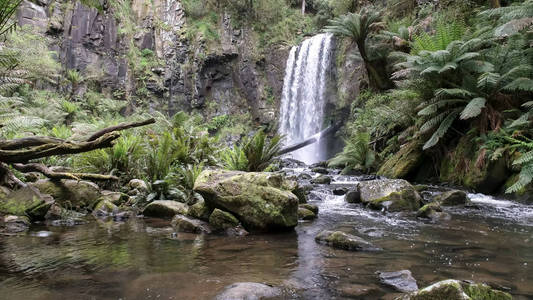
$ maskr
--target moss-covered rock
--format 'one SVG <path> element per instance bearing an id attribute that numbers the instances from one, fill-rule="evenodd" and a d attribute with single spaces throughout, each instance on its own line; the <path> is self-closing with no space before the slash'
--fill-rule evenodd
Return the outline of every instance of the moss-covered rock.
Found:
<path id="1" fill-rule="evenodd" d="M 194 190 L 202 195 L 209 206 L 230 212 L 236 216 L 248 230 L 267 231 L 293 228 L 297 223 L 298 198 L 289 190 L 287 190 L 287 185 L 281 174 L 271 173 L 260 173 L 217 170 L 206 170 L 200 174 L 196 181 Z"/>
<path id="2" fill-rule="evenodd" d="M 300 204 L 299 206 L 300 208 L 304 208 L 309 210 L 313 212 L 313 213 L 317 215 L 319 211 L 319 210 L 318 206 L 311 204 Z"/>
<path id="3" fill-rule="evenodd" d="M 364 181 L 359 183 L 359 189 L 361 202 L 368 204 L 371 209 L 385 209 L 392 212 L 401 211 L 415 211 L 419 209 L 421 205 L 421 197 L 412 185 L 408 182 L 404 180 L 398 179 L 391 180 L 387 179 L 380 179 L 376 180 Z"/>
<path id="4" fill-rule="evenodd" d="M 339 231 L 326 231 L 328 230 L 320 232 L 315 238 L 315 241 L 318 243 L 327 245 L 331 247 L 345 250 L 354 251 L 375 251 L 380 250 L 379 248 L 359 237 Z"/>
<path id="5" fill-rule="evenodd" d="M 31 213 L 33 219 L 42 219 L 46 213 L 47 209 L 51 206 L 47 203 L 52 203 L 53 199 L 47 195 L 43 195 L 36 189 L 30 186 L 28 186 L 9 193 L 4 198 L 0 198 L 0 213 L 8 215 L 27 216 Z"/>
<path id="6" fill-rule="evenodd" d="M 369 207 L 373 209 L 379 210 L 384 209 L 391 212 L 408 211 L 416 211 L 420 208 L 421 204 L 421 198 L 416 191 L 412 190 L 406 190 L 398 192 L 394 192 L 388 195 L 378 199 L 373 200 L 369 203 Z"/>
<path id="7" fill-rule="evenodd" d="M 102 200 L 106 200 L 116 205 L 119 205 L 128 201 L 129 197 L 128 195 L 124 193 L 111 191 L 104 190 L 101 192 L 101 196 L 98 202 L 101 202 Z"/>
<path id="8" fill-rule="evenodd" d="M 219 209 L 214 209 L 209 218 L 209 223 L 211 227 L 215 230 L 220 231 L 235 227 L 239 225 L 239 220 L 229 213 L 221 210 Z"/>
<path id="9" fill-rule="evenodd" d="M 204 233 L 208 234 L 212 232 L 212 231 L 208 223 L 200 220 L 190 218 L 179 214 L 174 216 L 171 223 L 172 225 L 177 231 L 182 232 L 195 233 L 199 234 Z"/>
<path id="10" fill-rule="evenodd" d="M 87 181 L 67 180 L 54 181 L 46 179 L 44 180 L 39 180 L 31 185 L 35 186 L 42 193 L 51 195 L 57 203 L 66 208 L 79 209 L 83 209 L 87 208 L 91 209 L 95 206 L 102 194 L 99 188 L 96 184 Z"/>
<path id="11" fill-rule="evenodd" d="M 314 184 L 330 184 L 332 180 L 330 176 L 326 175 L 319 175 L 318 177 L 311 179 L 311 181 L 310 182 Z"/>
<path id="12" fill-rule="evenodd" d="M 213 211 L 213 208 L 208 207 L 208 206 L 205 202 L 205 200 L 202 200 L 190 206 L 188 212 L 188 216 L 206 221 L 208 221 L 210 216 Z"/>
<path id="13" fill-rule="evenodd" d="M 470 283 L 462 281 L 450 279 L 451 280 L 444 280 L 433 284 L 412 294 L 403 296 L 401 299 L 406 300 L 512 300 L 512 296 L 507 293 L 493 289 L 487 285 L 481 284 Z"/>
<path id="14" fill-rule="evenodd" d="M 377 173 L 379 175 L 384 176 L 390 178 L 408 178 L 412 174 L 416 172 L 420 166 L 423 160 L 423 154 L 421 145 L 417 141 L 413 141 L 406 144 L 402 146 L 398 152 L 387 159 L 381 166 Z"/>
<path id="15" fill-rule="evenodd" d="M 94 208 L 93 212 L 92 213 L 93 215 L 102 217 L 103 216 L 109 216 L 119 211 L 118 207 L 112 202 L 108 200 L 102 199 L 104 200 L 100 200 Z"/>
<path id="16" fill-rule="evenodd" d="M 439 203 L 440 205 L 445 206 L 449 206 L 466 205 L 470 203 L 470 200 L 467 195 L 464 191 L 456 190 L 452 190 L 450 191 L 444 192 L 435 196 L 434 201 Z"/>
<path id="17" fill-rule="evenodd" d="M 417 213 L 417 216 L 421 218 L 427 218 L 431 219 L 438 212 L 442 212 L 442 208 L 438 202 L 434 202 L 427 204 L 420 208 Z"/>
<path id="18" fill-rule="evenodd" d="M 312 220 L 316 218 L 317 217 L 315 213 L 312 211 L 308 209 L 303 207 L 299 207 L 298 212 L 298 218 L 301 220 Z"/>
<path id="19" fill-rule="evenodd" d="M 183 203 L 170 200 L 158 200 L 152 202 L 145 207 L 143 211 L 143 215 L 148 217 L 163 218 L 171 218 L 178 214 L 187 214 L 189 209 L 187 205 Z"/>

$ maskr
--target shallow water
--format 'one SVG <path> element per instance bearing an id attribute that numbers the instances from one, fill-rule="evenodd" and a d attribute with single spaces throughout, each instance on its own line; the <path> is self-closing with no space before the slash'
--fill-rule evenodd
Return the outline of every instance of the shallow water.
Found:
<path id="1" fill-rule="evenodd" d="M 452 215 L 452 220 L 435 223 L 420 220 L 409 214 L 387 214 L 369 210 L 357 204 L 344 203 L 342 196 L 335 196 L 328 190 L 314 190 L 313 203 L 320 207 L 319 219 L 311 222 L 303 222 L 291 233 L 237 237 L 208 236 L 174 233 L 167 221 L 148 219 L 131 219 L 125 222 L 94 220 L 82 225 L 67 227 L 34 226 L 28 233 L 14 236 L 0 236 L 0 299 L 210 299 L 231 283 L 245 281 L 261 282 L 283 287 L 286 299 L 389 299 L 395 296 L 395 292 L 379 283 L 376 272 L 410 269 L 421 288 L 435 281 L 451 278 L 485 282 L 508 291 L 518 299 L 533 299 L 533 207 L 479 195 L 470 195 L 478 209 L 454 208 L 445 210 Z M 314 236 L 323 229 L 338 229 L 358 235 L 384 249 L 382 252 L 351 252 L 334 249 L 314 243 Z M 353 182 L 357 178 L 337 178 L 338 181 Z"/>

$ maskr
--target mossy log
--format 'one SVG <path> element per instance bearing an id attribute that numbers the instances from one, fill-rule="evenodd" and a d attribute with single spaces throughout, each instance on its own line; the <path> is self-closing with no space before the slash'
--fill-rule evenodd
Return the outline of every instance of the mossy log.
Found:
<path id="1" fill-rule="evenodd" d="M 19 186 L 25 186 L 25 184 L 16 178 L 12 173 L 8 165 L 21 172 L 38 172 L 52 179 L 66 179 L 103 181 L 112 180 L 118 180 L 116 176 L 107 175 L 63 172 L 54 172 L 44 165 L 36 163 L 27 163 L 31 160 L 57 155 L 64 155 L 81 153 L 103 148 L 112 147 L 115 140 L 120 137 L 119 131 L 131 128 L 143 126 L 155 123 L 155 119 L 151 118 L 140 122 L 124 123 L 103 129 L 90 136 L 87 140 L 79 142 L 75 141 L 71 141 L 50 137 L 32 137 L 10 140 L 0 141 L 0 175 L 3 180 L 3 184 Z"/>

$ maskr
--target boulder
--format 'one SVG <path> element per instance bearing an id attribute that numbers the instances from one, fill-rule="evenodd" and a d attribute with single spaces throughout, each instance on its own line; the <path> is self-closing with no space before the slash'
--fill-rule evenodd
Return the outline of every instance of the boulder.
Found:
<path id="1" fill-rule="evenodd" d="M 327 174 L 330 172 L 326 169 L 328 168 L 322 167 L 314 167 L 316 168 L 312 168 L 311 171 L 315 173 L 323 174 Z"/>
<path id="2" fill-rule="evenodd" d="M 31 186 L 27 186 L 11 192 L 4 197 L 0 199 L 0 212 L 7 215 L 30 216 L 34 220 L 43 219 L 53 200 L 49 195 L 43 195 L 38 190 Z"/>
<path id="3" fill-rule="evenodd" d="M 315 238 L 315 241 L 318 243 L 327 245 L 331 247 L 345 250 L 356 251 L 373 251 L 382 250 L 370 243 L 359 237 L 339 231 L 326 231 L 328 230 L 320 232 Z"/>
<path id="4" fill-rule="evenodd" d="M 29 218 L 25 216 L 21 216 L 7 215 L 8 216 L 4 216 L 0 223 L 0 232 L 15 233 L 25 231 L 29 228 L 30 224 L 30 222 Z"/>
<path id="5" fill-rule="evenodd" d="M 309 210 L 313 212 L 316 216 L 318 214 L 319 210 L 318 206 L 311 204 L 300 204 L 299 206 L 300 208 L 304 208 Z"/>
<path id="6" fill-rule="evenodd" d="M 84 214 L 62 208 L 62 207 L 55 203 L 49 208 L 45 216 L 45 220 L 49 221 L 62 220 L 75 220 L 81 222 L 83 217 L 84 217 Z"/>
<path id="7" fill-rule="evenodd" d="M 444 192 L 434 197 L 434 201 L 440 203 L 440 205 L 445 206 L 449 206 L 466 205 L 470 203 L 470 200 L 467 195 L 464 191 L 457 190 L 454 190 L 450 191 Z"/>
<path id="8" fill-rule="evenodd" d="M 385 209 L 392 212 L 401 211 L 415 211 L 420 208 L 422 198 L 412 185 L 407 181 L 399 179 L 392 180 L 386 179 L 377 179 L 379 180 L 364 181 L 359 183 L 359 189 L 362 202 L 368 204 L 371 209 Z"/>
<path id="9" fill-rule="evenodd" d="M 403 145 L 402 145 L 399 151 L 384 161 L 377 173 L 379 175 L 384 176 L 390 178 L 403 178 L 412 177 L 417 171 L 420 167 L 422 163 L 424 158 L 422 148 L 420 144 L 416 141 L 414 141 Z"/>
<path id="10" fill-rule="evenodd" d="M 352 189 L 345 194 L 344 200 L 348 203 L 360 203 L 361 201 L 361 195 L 359 190 L 357 189 Z"/>
<path id="11" fill-rule="evenodd" d="M 188 216 L 206 221 L 208 221 L 213 209 L 208 207 L 205 202 L 205 199 L 194 204 L 189 207 Z"/>
<path id="12" fill-rule="evenodd" d="M 108 201 L 116 205 L 119 205 L 128 201 L 129 198 L 127 194 L 119 192 L 116 192 L 104 190 L 101 193 L 102 195 L 99 202 L 103 201 L 104 200 Z"/>
<path id="13" fill-rule="evenodd" d="M 418 286 L 416 281 L 409 270 L 400 270 L 402 271 L 388 272 L 378 272 L 378 276 L 380 281 L 385 285 L 389 286 L 401 292 L 407 293 L 408 292 L 413 292 L 418 290 Z"/>
<path id="14" fill-rule="evenodd" d="M 143 215 L 148 217 L 165 218 L 171 218 L 178 214 L 187 214 L 188 210 L 188 206 L 180 202 L 169 200 L 158 200 L 152 202 L 145 207 L 143 211 Z"/>
<path id="15" fill-rule="evenodd" d="M 272 298 L 281 296 L 281 290 L 278 288 L 263 284 L 259 283 L 249 282 L 242 282 L 238 283 L 235 283 L 229 286 L 225 287 L 224 291 L 220 294 L 215 297 L 215 300 L 256 300 Z"/>
<path id="16" fill-rule="evenodd" d="M 338 187 L 333 190 L 333 194 L 339 196 L 345 195 L 348 191 L 349 190 L 345 187 Z"/>
<path id="17" fill-rule="evenodd" d="M 423 218 L 427 218 L 431 219 L 433 215 L 434 215 L 438 212 L 442 212 L 442 208 L 438 202 L 432 202 L 430 203 L 425 205 L 418 210 L 417 215 L 418 217 Z"/>
<path id="18" fill-rule="evenodd" d="M 315 213 L 312 211 L 308 209 L 303 207 L 299 207 L 298 212 L 298 218 L 301 220 L 312 220 L 316 218 L 317 217 Z"/>
<path id="19" fill-rule="evenodd" d="M 287 184 L 281 174 L 271 173 L 261 173 L 218 170 L 207 170 L 202 172 L 195 182 L 194 190 L 203 196 L 208 206 L 230 212 L 238 218 L 246 229 L 260 231 L 284 230 L 290 229 L 297 225 L 298 219 L 298 198 L 288 189 Z"/>
<path id="20" fill-rule="evenodd" d="M 208 234 L 212 232 L 211 228 L 210 228 L 208 223 L 200 220 L 190 218 L 180 214 L 174 216 L 171 223 L 172 225 L 177 231 L 182 232 L 194 233 L 199 234 L 204 233 Z"/>
<path id="21" fill-rule="evenodd" d="M 418 291 L 408 295 L 406 295 L 397 299 L 408 300 L 431 300 L 435 299 L 458 300 L 512 300 L 512 296 L 505 292 L 493 289 L 489 285 L 472 283 L 450 279 L 438 282 Z"/>
<path id="22" fill-rule="evenodd" d="M 238 226 L 239 224 L 239 220 L 229 213 L 221 210 L 219 209 L 214 209 L 209 218 L 209 223 L 210 225 L 214 230 L 221 231 Z"/>
<path id="23" fill-rule="evenodd" d="M 330 176 L 325 175 L 321 175 L 317 177 L 310 180 L 312 181 L 309 181 L 313 184 L 330 184 L 332 180 Z"/>
<path id="24" fill-rule="evenodd" d="M 114 214 L 118 212 L 118 208 L 115 204 L 108 200 L 101 200 L 95 207 L 92 213 L 95 216 L 101 217 L 105 216 L 109 216 Z"/>
<path id="25" fill-rule="evenodd" d="M 138 192 L 147 193 L 149 189 L 147 183 L 144 181 L 140 179 L 133 179 L 129 181 L 128 186 L 130 190 L 137 190 Z"/>
<path id="26" fill-rule="evenodd" d="M 66 180 L 52 181 L 47 179 L 43 179 L 31 184 L 40 190 L 40 192 L 51 195 L 59 205 L 63 207 L 77 209 L 93 208 L 98 201 L 102 194 L 98 186 L 93 183 L 88 181 Z"/>

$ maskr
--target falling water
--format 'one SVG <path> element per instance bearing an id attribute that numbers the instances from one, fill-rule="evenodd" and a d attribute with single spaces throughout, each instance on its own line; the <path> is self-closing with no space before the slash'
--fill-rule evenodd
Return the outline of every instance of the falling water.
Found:
<path id="1" fill-rule="evenodd" d="M 280 133 L 285 136 L 285 145 L 298 143 L 319 132 L 323 126 L 325 105 L 327 101 L 328 85 L 332 68 L 333 38 L 331 34 L 320 34 L 306 40 L 299 45 L 291 49 L 287 63 L 280 112 Z M 320 141 L 292 153 L 292 157 L 308 164 L 314 163 L 325 159 Z"/>

